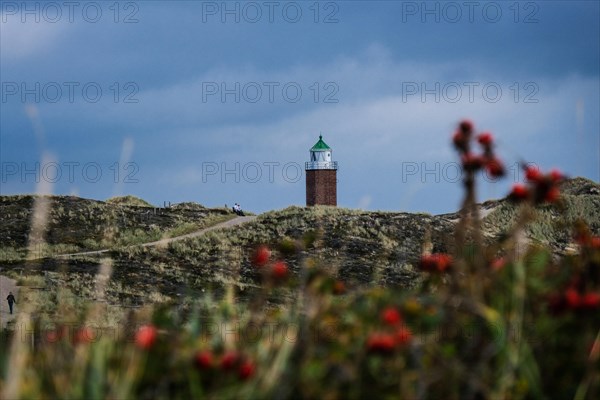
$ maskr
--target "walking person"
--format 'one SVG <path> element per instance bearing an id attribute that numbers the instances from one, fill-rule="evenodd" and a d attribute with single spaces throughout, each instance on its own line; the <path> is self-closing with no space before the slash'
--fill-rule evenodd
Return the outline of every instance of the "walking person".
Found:
<path id="1" fill-rule="evenodd" d="M 9 306 L 10 314 L 13 314 L 13 304 L 16 304 L 16 300 L 12 292 L 9 292 L 7 299 Z"/>

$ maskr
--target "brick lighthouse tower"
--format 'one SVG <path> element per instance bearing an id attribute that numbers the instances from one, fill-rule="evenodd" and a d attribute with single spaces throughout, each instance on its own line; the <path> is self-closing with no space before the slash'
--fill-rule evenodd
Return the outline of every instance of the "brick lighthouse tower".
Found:
<path id="1" fill-rule="evenodd" d="M 305 169 L 306 171 L 306 206 L 323 205 L 337 206 L 337 162 L 332 161 L 332 150 L 323 140 L 320 134 L 319 140 L 310 150 L 310 161 L 306 163 Z"/>

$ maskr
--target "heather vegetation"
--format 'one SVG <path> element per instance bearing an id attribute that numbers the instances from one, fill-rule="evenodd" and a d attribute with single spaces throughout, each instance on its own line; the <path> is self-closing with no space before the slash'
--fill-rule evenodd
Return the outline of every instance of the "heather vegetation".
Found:
<path id="1" fill-rule="evenodd" d="M 234 217 L 233 213 L 223 208 L 209 209 L 195 203 L 184 203 L 165 208 L 154 207 L 142 200 L 132 196 L 112 198 L 105 202 L 85 199 L 69 196 L 21 196 L 0 196 L 0 213 L 2 220 L 0 227 L 0 237 L 2 241 L 0 252 L 0 260 L 9 263 L 20 262 L 26 259 L 36 259 L 92 250 L 120 248 L 184 234 L 207 227 Z M 44 239 L 30 237 L 35 200 L 41 198 L 46 200 L 49 210 L 44 230 Z"/>

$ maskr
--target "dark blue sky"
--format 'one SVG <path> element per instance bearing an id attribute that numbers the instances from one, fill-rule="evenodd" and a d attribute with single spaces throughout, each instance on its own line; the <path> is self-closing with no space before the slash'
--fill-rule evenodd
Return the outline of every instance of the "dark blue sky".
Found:
<path id="1" fill-rule="evenodd" d="M 599 61 L 599 2 L 402 2 L 398 1 L 276 2 L 243 2 L 159 1 L 119 2 L 78 2 L 72 11 L 62 2 L 5 2 L 0 2 L 1 158 L 1 194 L 26 193 L 38 190 L 102 199 L 118 194 L 134 194 L 155 203 L 195 201 L 211 206 L 240 202 L 247 210 L 262 211 L 304 204 L 304 161 L 321 131 L 339 163 L 338 203 L 345 207 L 438 213 L 456 210 L 460 197 L 455 157 L 448 143 L 455 123 L 465 116 L 473 119 L 479 129 L 492 131 L 498 139 L 498 152 L 513 171 L 519 158 L 532 161 L 544 168 L 557 167 L 569 174 L 600 180 Z M 502 197 L 518 175 L 493 184 L 482 182 L 481 198 Z M 49 184 L 41 188 L 36 180 Z"/>

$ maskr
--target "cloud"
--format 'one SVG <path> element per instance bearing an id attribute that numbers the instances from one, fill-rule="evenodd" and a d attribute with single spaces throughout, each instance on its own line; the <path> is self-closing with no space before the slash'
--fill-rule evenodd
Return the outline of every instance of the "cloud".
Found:
<path id="1" fill-rule="evenodd" d="M 53 49 L 60 44 L 61 39 L 65 36 L 68 30 L 68 24 L 63 22 L 57 23 L 52 23 L 42 20 L 34 23 L 30 22 L 23 23 L 19 14 L 8 15 L 5 13 L 0 13 L 0 46 L 2 53 L 2 58 L 3 62 L 25 59 L 33 55 L 46 55 L 52 52 Z"/>
<path id="2" fill-rule="evenodd" d="M 124 130 L 136 144 L 136 161 L 152 186 L 158 181 L 161 191 L 178 197 L 211 198 L 218 204 L 225 198 L 238 196 L 241 189 L 249 209 L 265 210 L 288 205 L 290 197 L 302 202 L 303 182 L 288 190 L 289 185 L 280 178 L 271 183 L 229 185 L 216 178 L 202 183 L 202 162 L 258 162 L 303 163 L 321 131 L 334 152 L 334 157 L 340 164 L 340 204 L 381 209 L 415 209 L 436 212 L 453 210 L 454 204 L 441 205 L 440 198 L 448 196 L 449 187 L 456 188 L 451 196 L 458 197 L 460 184 L 431 181 L 431 175 L 402 176 L 402 163 L 412 162 L 430 169 L 437 168 L 434 163 L 455 162 L 455 157 L 448 140 L 457 120 L 467 117 L 475 120 L 478 129 L 491 130 L 498 139 L 500 153 L 510 162 L 522 158 L 546 164 L 554 163 L 568 170 L 572 165 L 572 137 L 564 133 L 581 129 L 585 141 L 598 136 L 597 97 L 598 77 L 568 76 L 541 78 L 534 75 L 512 79 L 487 68 L 464 62 L 421 62 L 393 60 L 384 44 L 375 43 L 363 52 L 330 58 L 325 62 L 314 62 L 272 69 L 249 65 L 205 70 L 188 79 L 138 92 L 139 103 L 54 104 L 56 115 L 68 116 L 71 124 L 90 128 L 89 136 L 121 138 Z M 227 95 L 224 102 L 220 94 L 205 97 L 206 82 L 233 88 L 238 82 L 241 92 Z M 291 81 L 303 88 L 303 98 L 295 104 L 283 98 L 281 88 Z M 579 154 L 577 162 L 585 163 L 578 174 L 591 174 L 588 164 L 597 162 L 597 154 L 590 151 L 596 140 Z M 253 103 L 244 98 L 243 87 L 254 82 L 265 90 L 260 101 Z M 323 85 L 332 82 L 336 84 L 335 102 L 325 102 L 324 97 L 329 93 Z M 274 102 L 268 100 L 266 82 L 278 82 Z M 89 148 L 84 134 L 70 145 Z M 355 182 L 361 182 L 360 191 L 347 189 Z M 316 101 L 314 87 L 315 81 L 319 90 Z M 106 149 L 89 149 L 100 153 Z"/>
<path id="3" fill-rule="evenodd" d="M 492 130 L 515 157 L 526 156 L 528 146 L 558 129 L 558 125 L 570 124 L 577 103 L 594 96 L 593 88 L 598 88 L 598 78 L 568 76 L 561 79 L 498 80 L 488 71 L 459 63 L 433 64 L 418 64 L 410 62 L 393 62 L 380 44 L 354 57 L 340 57 L 327 64 L 310 64 L 273 71 L 262 71 L 249 67 L 209 71 L 192 80 L 142 93 L 139 105 L 133 110 L 118 104 L 112 106 L 100 117 L 147 126 L 144 140 L 158 140 L 168 134 L 170 145 L 183 151 L 193 148 L 199 156 L 254 161 L 303 160 L 320 131 L 334 148 L 334 155 L 349 160 L 377 165 L 394 164 L 400 161 L 453 160 L 454 155 L 448 145 L 448 137 L 458 120 L 465 117 L 472 118 L 480 129 Z M 204 82 L 244 83 L 253 82 L 298 82 L 306 91 L 311 82 L 324 82 L 333 78 L 339 88 L 338 103 L 315 102 L 311 99 L 294 105 L 279 98 L 273 103 L 265 101 L 256 104 L 242 101 L 234 103 L 232 95 L 223 103 L 218 95 L 212 101 L 202 102 Z M 571 103 L 573 110 L 564 108 Z"/>

